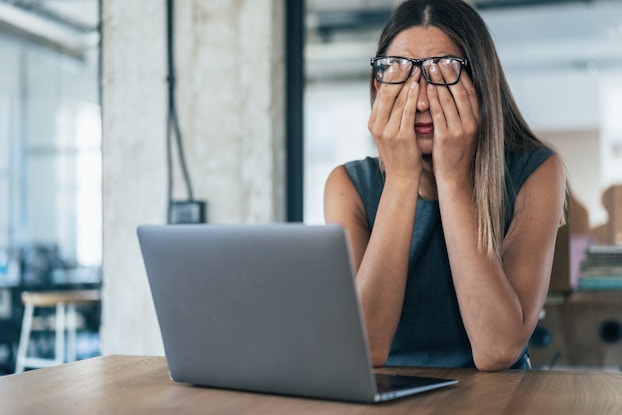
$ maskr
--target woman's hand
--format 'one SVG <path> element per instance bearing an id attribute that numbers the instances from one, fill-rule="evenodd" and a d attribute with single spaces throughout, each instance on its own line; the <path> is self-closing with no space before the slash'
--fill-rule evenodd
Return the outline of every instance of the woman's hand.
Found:
<path id="1" fill-rule="evenodd" d="M 476 140 L 479 118 L 478 98 L 474 87 L 468 75 L 463 71 L 457 84 L 447 86 L 437 86 L 429 84 L 427 92 L 434 126 L 433 159 L 433 167 L 437 182 L 447 180 L 461 180 L 470 182 L 472 175 L 473 161 L 477 145 Z M 456 66 L 452 66 L 450 61 L 441 59 L 438 64 L 430 65 L 429 74 L 433 81 L 442 83 L 445 78 L 444 74 L 460 71 L 459 64 L 455 62 Z"/>
<path id="2" fill-rule="evenodd" d="M 409 79 L 403 84 L 380 84 L 372 110 L 368 126 L 369 130 L 374 138 L 387 176 L 405 177 L 411 179 L 420 175 L 422 170 L 421 153 L 417 144 L 414 128 L 417 99 L 419 92 L 419 85 L 420 69 L 415 67 Z"/>

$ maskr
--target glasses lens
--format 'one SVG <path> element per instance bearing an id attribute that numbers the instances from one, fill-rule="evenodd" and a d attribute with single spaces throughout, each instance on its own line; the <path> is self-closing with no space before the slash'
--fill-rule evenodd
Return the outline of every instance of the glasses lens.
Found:
<path id="1" fill-rule="evenodd" d="M 445 57 L 441 58 L 436 58 L 428 59 L 422 62 L 421 66 L 424 76 L 429 83 L 436 85 L 451 85 L 455 84 L 459 81 L 462 69 L 462 61 L 456 58 Z M 430 72 L 432 65 L 436 65 L 439 70 L 434 73 Z"/>
<path id="2" fill-rule="evenodd" d="M 412 70 L 413 63 L 406 59 L 388 57 L 386 58 L 378 58 L 374 60 L 372 64 L 375 78 L 378 82 L 383 83 L 395 84 L 404 83 L 408 78 Z"/>

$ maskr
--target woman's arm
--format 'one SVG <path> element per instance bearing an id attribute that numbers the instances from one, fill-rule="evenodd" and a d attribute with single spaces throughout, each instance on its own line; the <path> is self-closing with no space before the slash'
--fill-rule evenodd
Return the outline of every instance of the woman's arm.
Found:
<path id="1" fill-rule="evenodd" d="M 533 331 L 547 295 L 557 230 L 562 216 L 565 193 L 565 176 L 562 164 L 557 156 L 551 156 L 526 181 L 517 195 L 512 223 L 504 241 L 502 257 L 489 258 L 486 252 L 477 248 L 477 217 L 470 189 L 456 182 L 437 182 L 440 208 L 452 273 L 462 318 L 470 341 L 476 366 L 482 370 L 500 370 L 511 366 L 520 355 Z"/>
<path id="2" fill-rule="evenodd" d="M 435 129 L 433 159 L 441 217 L 453 279 L 463 323 L 470 341 L 475 365 L 482 370 L 500 370 L 511 366 L 520 355 L 534 329 L 547 294 L 558 226 L 562 215 L 565 196 L 565 176 L 561 160 L 555 156 L 549 158 L 526 180 L 519 192 L 515 203 L 513 219 L 502 246 L 502 257 L 489 257 L 486 249 L 478 249 L 478 223 L 471 182 L 472 162 L 475 152 L 478 111 L 477 94 L 469 77 L 463 75 L 459 83 L 448 88 L 428 86 L 428 96 Z M 441 73 L 452 68 L 440 66 L 431 69 L 432 77 L 440 79 Z"/>
<path id="3" fill-rule="evenodd" d="M 360 197 L 343 166 L 334 170 L 328 179 L 325 190 L 325 219 L 327 223 L 338 223 L 344 226 L 349 236 L 357 269 L 356 284 L 361 302 L 374 366 L 380 366 L 385 363 L 398 325 L 403 305 L 419 184 L 422 170 L 422 162 L 413 127 L 418 93 L 420 72 L 417 67 L 409 81 L 403 85 L 380 85 L 370 118 L 369 127 L 384 165 L 385 181 L 372 232 L 368 227 L 364 208 Z"/>
<path id="4" fill-rule="evenodd" d="M 373 366 L 381 366 L 386 362 L 399 321 L 403 305 L 417 198 L 418 180 L 407 181 L 387 180 L 380 201 L 373 230 L 371 234 L 367 223 L 364 208 L 360 197 L 344 167 L 340 166 L 334 170 L 328 178 L 325 190 L 325 218 L 327 223 L 339 223 L 346 229 L 350 242 L 357 273 L 355 280 L 361 302 L 369 340 Z"/>

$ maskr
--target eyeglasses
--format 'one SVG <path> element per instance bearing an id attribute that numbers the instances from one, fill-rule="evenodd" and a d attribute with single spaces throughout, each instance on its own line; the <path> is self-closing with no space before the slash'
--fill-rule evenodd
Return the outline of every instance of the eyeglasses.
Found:
<path id="1" fill-rule="evenodd" d="M 442 86 L 446 86 L 453 85 L 459 82 L 460 76 L 463 68 L 467 66 L 468 60 L 450 56 L 440 57 L 434 57 L 419 59 L 413 59 L 395 56 L 385 56 L 379 57 L 371 58 L 371 64 L 376 82 L 387 84 L 400 84 L 406 82 L 412 71 L 415 65 L 419 66 L 426 81 L 430 84 Z M 439 64 L 441 61 L 454 70 L 441 72 L 444 79 L 442 82 L 436 82 L 432 80 L 429 73 L 429 69 L 432 64 Z"/>

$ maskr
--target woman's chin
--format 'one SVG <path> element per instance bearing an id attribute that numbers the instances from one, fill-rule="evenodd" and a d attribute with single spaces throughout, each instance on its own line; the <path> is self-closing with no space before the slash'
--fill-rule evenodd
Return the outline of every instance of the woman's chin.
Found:
<path id="1" fill-rule="evenodd" d="M 427 156 L 431 156 L 432 153 L 433 141 L 432 139 L 422 139 L 418 138 L 417 141 L 419 148 L 420 151 L 423 157 Z"/>

